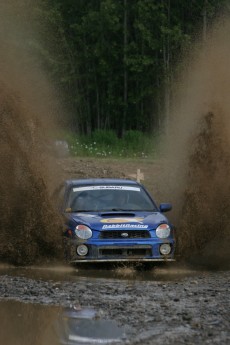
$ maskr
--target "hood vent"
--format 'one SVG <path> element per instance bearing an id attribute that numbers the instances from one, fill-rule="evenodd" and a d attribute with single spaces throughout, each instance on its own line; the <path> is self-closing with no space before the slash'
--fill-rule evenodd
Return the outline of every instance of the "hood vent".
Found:
<path id="1" fill-rule="evenodd" d="M 125 212 L 118 211 L 114 212 L 104 212 L 100 214 L 102 218 L 103 216 L 110 217 L 135 217 L 135 213 Z"/>

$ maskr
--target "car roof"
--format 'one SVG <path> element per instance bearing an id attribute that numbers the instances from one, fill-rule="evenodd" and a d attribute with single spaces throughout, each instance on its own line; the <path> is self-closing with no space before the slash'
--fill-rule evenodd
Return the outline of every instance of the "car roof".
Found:
<path id="1" fill-rule="evenodd" d="M 65 181 L 65 182 L 68 186 L 73 185 L 88 185 L 113 184 L 118 185 L 122 184 L 131 185 L 141 185 L 136 181 L 127 179 L 103 178 L 88 178 L 86 179 L 70 179 Z"/>

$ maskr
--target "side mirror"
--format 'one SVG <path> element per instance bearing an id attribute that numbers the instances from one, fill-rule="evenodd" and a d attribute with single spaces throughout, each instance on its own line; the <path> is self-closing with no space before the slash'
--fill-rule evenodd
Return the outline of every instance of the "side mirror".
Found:
<path id="1" fill-rule="evenodd" d="M 171 203 L 161 203 L 159 207 L 159 208 L 162 213 L 165 212 L 169 211 L 173 208 L 172 207 Z"/>

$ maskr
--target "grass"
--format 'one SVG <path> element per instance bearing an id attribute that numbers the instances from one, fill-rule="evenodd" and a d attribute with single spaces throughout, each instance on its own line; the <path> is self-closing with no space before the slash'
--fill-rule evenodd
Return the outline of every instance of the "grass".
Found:
<path id="1" fill-rule="evenodd" d="M 135 131 L 131 130 L 127 131 L 122 139 L 117 137 L 114 131 L 110 130 L 97 130 L 90 136 L 81 136 L 74 133 L 68 132 L 62 133 L 62 139 L 67 141 L 71 155 L 79 157 L 118 158 L 155 158 L 156 153 L 158 144 L 158 136 L 153 136 L 151 137 L 146 135 L 139 131 Z"/>

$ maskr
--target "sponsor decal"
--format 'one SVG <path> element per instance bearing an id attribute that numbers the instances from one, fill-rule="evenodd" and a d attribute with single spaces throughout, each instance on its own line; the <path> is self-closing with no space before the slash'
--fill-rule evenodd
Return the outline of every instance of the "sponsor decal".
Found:
<path id="1" fill-rule="evenodd" d="M 124 224 L 109 224 L 103 225 L 102 229 L 126 229 L 124 228 L 133 229 L 147 229 L 148 227 L 148 225 L 140 224 L 131 224 L 128 223 Z"/>
<path id="2" fill-rule="evenodd" d="M 104 223 L 131 223 L 133 222 L 142 223 L 142 222 L 144 218 L 142 217 L 136 217 L 134 218 L 112 218 L 102 219 L 101 222 Z"/>
<path id="3" fill-rule="evenodd" d="M 105 185 L 99 186 L 101 185 L 96 185 L 94 186 L 87 186 L 77 187 L 73 188 L 73 192 L 81 191 L 96 190 L 129 190 L 136 191 L 140 192 L 140 188 L 138 187 L 127 186 L 111 185 Z"/>
<path id="4" fill-rule="evenodd" d="M 98 218 L 100 216 L 93 214 L 81 213 L 77 213 L 77 216 L 82 217 L 94 218 Z"/>

